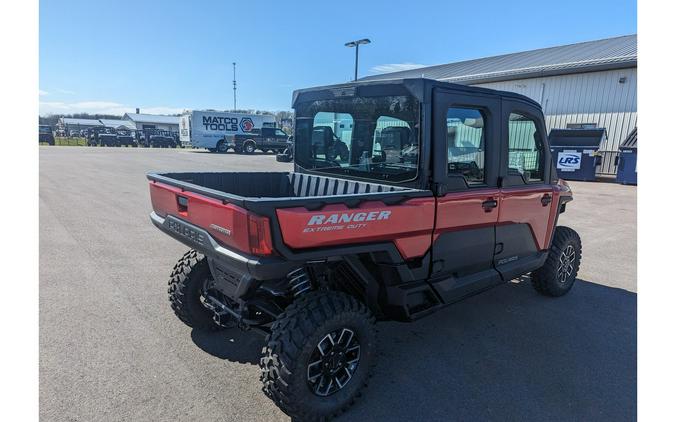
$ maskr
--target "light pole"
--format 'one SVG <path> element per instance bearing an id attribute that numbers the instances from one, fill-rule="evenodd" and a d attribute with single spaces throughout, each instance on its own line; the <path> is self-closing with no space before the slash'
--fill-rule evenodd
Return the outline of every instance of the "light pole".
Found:
<path id="1" fill-rule="evenodd" d="M 237 111 L 236 98 L 236 62 L 234 62 L 232 63 L 233 67 L 233 95 L 234 109 L 235 113 Z"/>
<path id="2" fill-rule="evenodd" d="M 366 38 L 358 40 L 345 43 L 346 48 L 347 47 L 354 47 L 356 48 L 355 53 L 355 61 L 354 80 L 355 82 L 358 78 L 358 67 L 359 49 L 359 45 L 363 45 L 368 44 L 372 41 Z"/>

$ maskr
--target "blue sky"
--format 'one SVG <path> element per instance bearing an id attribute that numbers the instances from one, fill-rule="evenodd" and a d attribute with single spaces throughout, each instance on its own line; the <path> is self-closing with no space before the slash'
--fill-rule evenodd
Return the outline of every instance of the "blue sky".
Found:
<path id="1" fill-rule="evenodd" d="M 298 88 L 349 81 L 353 76 L 354 50 L 343 47 L 346 41 L 368 37 L 373 43 L 360 49 L 360 76 L 417 65 L 437 64 L 628 34 L 637 33 L 637 6 L 635 0 L 568 0 L 563 2 L 521 1 L 381 1 L 296 1 L 125 1 L 41 0 L 40 5 L 40 113 L 101 112 L 119 114 L 140 107 L 144 112 L 170 113 L 203 108 L 227 109 L 232 107 L 232 62 L 237 61 L 238 107 L 268 110 L 290 110 L 291 92 Z"/>

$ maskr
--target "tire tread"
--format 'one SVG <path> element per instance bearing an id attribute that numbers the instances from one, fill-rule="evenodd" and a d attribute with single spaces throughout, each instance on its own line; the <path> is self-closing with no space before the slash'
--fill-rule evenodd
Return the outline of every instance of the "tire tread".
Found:
<path id="1" fill-rule="evenodd" d="M 559 226 L 555 228 L 549 252 L 546 261 L 542 267 L 531 273 L 531 281 L 533 286 L 536 291 L 543 295 L 555 297 L 561 296 L 565 294 L 572 288 L 582 259 L 582 250 L 580 237 L 573 229 L 563 226 Z M 570 243 L 576 244 L 578 257 L 575 270 L 572 278 L 567 287 L 563 289 L 557 284 L 557 270 L 558 260 L 564 249 Z"/>
<path id="2" fill-rule="evenodd" d="M 299 358 L 305 344 L 305 340 L 326 322 L 341 314 L 352 313 L 374 325 L 375 319 L 365 305 L 352 296 L 339 292 L 323 291 L 308 293 L 289 305 L 273 324 L 260 360 L 261 376 L 263 391 L 285 413 L 300 420 L 323 420 L 339 415 L 354 403 L 354 398 L 359 397 L 367 382 L 360 387 L 352 399 L 346 405 L 334 410 L 329 416 L 313 414 L 302 408 L 302 398 L 294 395 L 291 383 L 291 377 L 298 369 Z M 373 365 L 369 366 L 365 377 L 366 381 L 372 374 Z M 372 334 L 375 338 L 375 329 Z"/>

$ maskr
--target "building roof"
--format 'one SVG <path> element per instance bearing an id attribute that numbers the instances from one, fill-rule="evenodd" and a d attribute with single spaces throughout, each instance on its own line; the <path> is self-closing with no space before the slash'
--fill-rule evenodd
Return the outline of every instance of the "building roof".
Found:
<path id="1" fill-rule="evenodd" d="M 633 67 L 637 66 L 637 34 L 539 49 L 433 66 L 364 77 L 359 80 L 368 80 L 423 77 L 457 83 L 472 84 L 566 74 Z"/>
<path id="2" fill-rule="evenodd" d="M 637 148 L 637 127 L 635 127 L 629 134 L 619 147 L 621 148 Z"/>
<path id="3" fill-rule="evenodd" d="M 99 120 L 95 119 L 67 118 L 61 118 L 62 123 L 65 125 L 69 125 L 90 126 L 101 126 L 103 125 Z"/>
<path id="4" fill-rule="evenodd" d="M 178 125 L 180 118 L 177 116 L 155 115 L 149 114 L 126 113 L 122 118 L 138 123 L 146 123 L 167 124 L 171 124 Z"/>
<path id="5" fill-rule="evenodd" d="M 104 126 L 114 128 L 118 128 L 123 127 L 128 129 L 135 130 L 136 128 L 133 123 L 127 120 L 115 119 L 99 119 L 99 120 Z"/>

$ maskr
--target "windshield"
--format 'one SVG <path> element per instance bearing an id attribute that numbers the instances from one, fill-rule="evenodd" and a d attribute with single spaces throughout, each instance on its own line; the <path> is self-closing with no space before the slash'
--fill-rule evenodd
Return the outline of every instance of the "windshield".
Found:
<path id="1" fill-rule="evenodd" d="M 418 168 L 419 124 L 419 102 L 411 96 L 383 96 L 381 97 L 352 97 L 300 103 L 296 107 L 295 158 L 296 163 L 303 168 L 319 172 L 396 183 L 414 180 L 417 176 Z"/>

